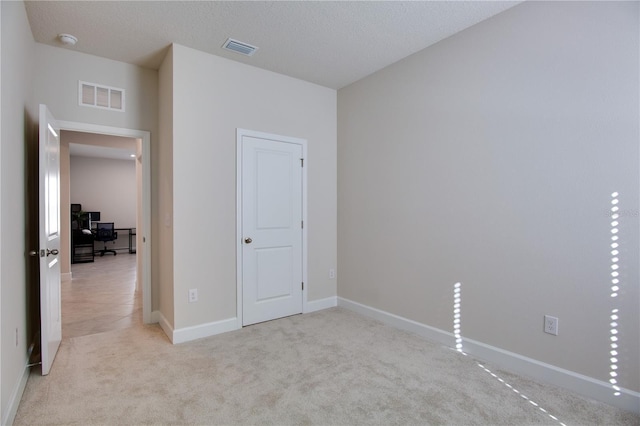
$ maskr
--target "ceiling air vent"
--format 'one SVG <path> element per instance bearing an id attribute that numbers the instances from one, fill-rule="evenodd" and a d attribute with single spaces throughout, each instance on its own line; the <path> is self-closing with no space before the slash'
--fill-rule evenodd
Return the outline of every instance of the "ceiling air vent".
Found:
<path id="1" fill-rule="evenodd" d="M 230 38 L 223 44 L 222 48 L 238 53 L 242 54 L 246 56 L 252 56 L 258 49 L 258 47 L 242 42 Z"/>

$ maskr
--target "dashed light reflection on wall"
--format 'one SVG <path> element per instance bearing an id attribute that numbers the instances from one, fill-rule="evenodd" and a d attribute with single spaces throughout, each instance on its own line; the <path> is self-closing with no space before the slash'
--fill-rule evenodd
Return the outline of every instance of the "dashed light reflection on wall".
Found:
<path id="1" fill-rule="evenodd" d="M 454 321 L 453 326 L 455 341 L 455 347 L 458 352 L 464 353 L 462 350 L 462 340 L 460 331 L 461 329 L 461 283 L 459 282 L 454 285 Z"/>
<path id="2" fill-rule="evenodd" d="M 619 266 L 619 227 L 619 197 L 618 191 L 611 194 L 611 246 L 611 291 L 610 296 L 615 302 L 618 297 L 620 288 Z M 620 396 L 620 389 L 617 382 L 618 372 L 618 353 L 619 345 L 618 330 L 619 308 L 615 307 L 615 303 L 611 311 L 610 320 L 610 370 L 610 377 L 609 381 L 614 391 L 614 396 Z"/>
<path id="3" fill-rule="evenodd" d="M 455 344 L 455 349 L 460 353 L 467 356 L 463 349 L 461 333 L 461 290 L 462 286 L 460 282 L 454 283 L 453 325 Z M 476 365 L 482 369 L 509 389 L 540 411 L 556 422 L 561 426 L 566 426 L 565 424 L 537 403 L 522 393 L 520 391 L 483 365 L 476 361 Z"/>

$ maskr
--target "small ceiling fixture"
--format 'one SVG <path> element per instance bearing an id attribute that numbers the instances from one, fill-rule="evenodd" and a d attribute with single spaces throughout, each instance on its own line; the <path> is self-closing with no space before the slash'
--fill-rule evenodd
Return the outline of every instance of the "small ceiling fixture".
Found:
<path id="1" fill-rule="evenodd" d="M 61 43 L 68 46 L 73 46 L 77 43 L 78 39 L 74 36 L 69 34 L 63 34 L 58 34 L 58 38 Z"/>
<path id="2" fill-rule="evenodd" d="M 236 40 L 228 38 L 223 45 L 222 48 L 238 53 L 242 54 L 246 56 L 252 56 L 258 49 L 258 47 Z"/>

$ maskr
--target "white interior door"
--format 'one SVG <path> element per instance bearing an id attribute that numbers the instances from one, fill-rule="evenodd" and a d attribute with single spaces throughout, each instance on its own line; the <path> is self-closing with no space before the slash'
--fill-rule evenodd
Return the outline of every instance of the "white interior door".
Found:
<path id="1" fill-rule="evenodd" d="M 39 118 L 39 235 L 40 281 L 41 325 L 41 350 L 42 374 L 47 375 L 50 370 L 61 341 L 61 300 L 59 251 L 60 247 L 60 207 L 59 203 L 60 195 L 60 130 L 55 119 L 45 105 L 40 105 Z"/>
<path id="2" fill-rule="evenodd" d="M 260 136 L 246 134 L 239 137 L 241 161 L 241 236 L 242 324 L 247 325 L 301 313 L 303 290 L 303 178 L 303 148 L 301 144 L 289 141 L 285 138 L 270 135 Z"/>

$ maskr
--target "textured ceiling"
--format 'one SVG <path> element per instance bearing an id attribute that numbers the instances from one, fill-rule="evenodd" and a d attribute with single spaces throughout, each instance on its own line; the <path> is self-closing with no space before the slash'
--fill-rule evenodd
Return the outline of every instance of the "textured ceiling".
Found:
<path id="1" fill-rule="evenodd" d="M 69 154 L 73 157 L 95 157 L 122 160 L 133 160 L 130 155 L 136 153 L 137 142 L 135 138 L 118 137 L 114 136 L 81 132 L 62 130 L 61 137 L 69 146 Z"/>
<path id="2" fill-rule="evenodd" d="M 56 39 L 58 33 L 71 33 L 79 39 L 73 50 L 155 69 L 159 66 L 170 44 L 175 43 L 335 89 L 341 88 L 451 35 L 505 10 L 521 2 L 479 1 L 347 1 L 343 2 L 323 1 L 248 1 L 79 1 L 26 1 L 25 5 L 34 37 L 37 42 L 63 47 Z M 259 50 L 251 58 L 220 49 L 228 37 L 258 46 Z"/>
<path id="3" fill-rule="evenodd" d="M 131 155 L 135 155 L 135 147 L 131 150 L 101 146 L 83 144 L 69 143 L 69 152 L 71 157 L 89 157 L 94 158 L 96 157 L 109 159 L 133 161 L 135 157 L 131 157 Z"/>

